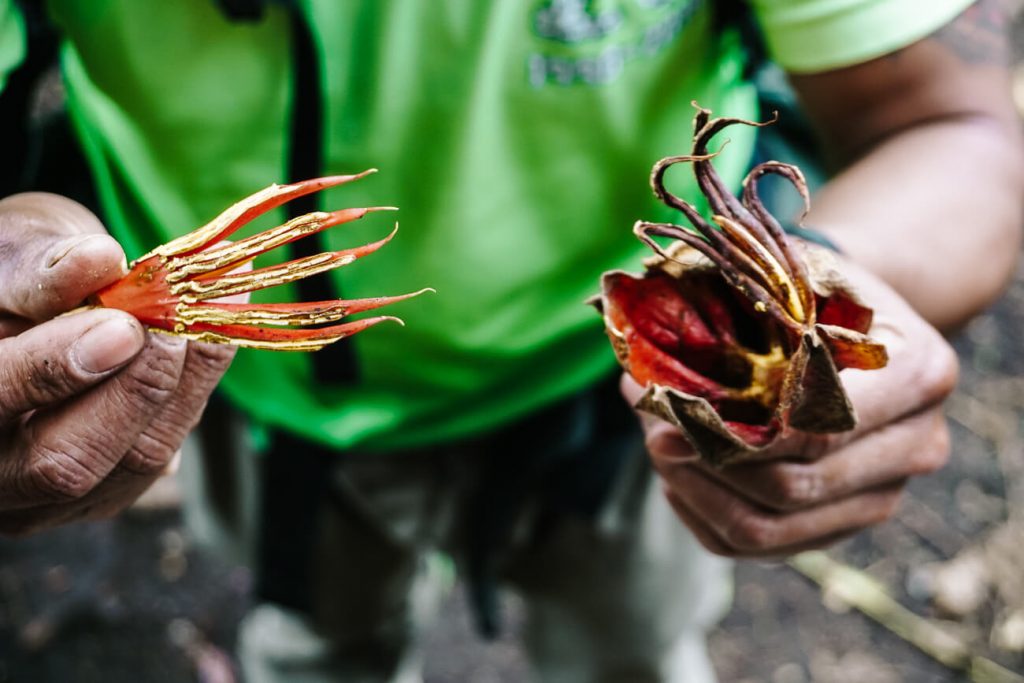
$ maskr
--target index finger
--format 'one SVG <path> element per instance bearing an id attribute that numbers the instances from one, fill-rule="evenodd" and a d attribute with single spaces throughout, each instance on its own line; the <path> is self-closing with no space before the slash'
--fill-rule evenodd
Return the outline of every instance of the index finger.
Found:
<path id="1" fill-rule="evenodd" d="M 100 221 L 84 207 L 68 198 L 46 193 L 24 193 L 0 200 L 0 315 L 38 321 L 46 320 L 81 304 L 89 295 L 123 275 L 125 271 L 124 254 L 117 242 L 107 235 Z"/>

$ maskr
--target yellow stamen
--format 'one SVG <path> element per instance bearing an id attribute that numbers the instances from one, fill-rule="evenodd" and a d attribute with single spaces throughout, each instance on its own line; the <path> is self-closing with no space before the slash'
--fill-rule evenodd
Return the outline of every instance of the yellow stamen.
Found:
<path id="1" fill-rule="evenodd" d="M 254 325 L 301 326 L 316 325 L 334 322 L 346 316 L 349 308 L 345 305 L 326 306 L 320 310 L 299 312 L 258 310 L 230 311 L 208 307 L 179 304 L 177 308 L 178 319 L 185 324 L 205 323 L 217 325 Z"/>
<path id="2" fill-rule="evenodd" d="M 207 281 L 188 280 L 170 285 L 171 293 L 180 297 L 182 302 L 190 304 L 200 301 L 223 297 L 288 283 L 346 265 L 356 260 L 356 256 L 352 253 L 338 259 L 334 252 L 325 252 L 274 267 L 243 273 L 228 275 Z"/>
<path id="3" fill-rule="evenodd" d="M 303 236 L 317 232 L 323 223 L 331 214 L 324 212 L 316 212 L 297 217 L 284 224 L 240 241 L 185 257 L 172 258 L 167 264 L 167 269 L 171 271 L 167 278 L 167 282 L 177 282 L 189 277 L 244 263 L 263 253 Z"/>
<path id="4" fill-rule="evenodd" d="M 782 291 L 784 304 L 796 322 L 802 323 L 807 321 L 806 313 L 795 284 L 786 270 L 772 254 L 769 250 L 750 234 L 748 230 L 738 223 L 720 215 L 716 215 L 711 219 L 750 256 L 759 264 L 768 269 L 766 276 Z"/>

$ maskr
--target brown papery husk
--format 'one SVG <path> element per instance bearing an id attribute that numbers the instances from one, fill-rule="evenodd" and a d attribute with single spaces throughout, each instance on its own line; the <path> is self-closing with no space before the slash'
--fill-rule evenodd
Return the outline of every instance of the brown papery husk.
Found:
<path id="1" fill-rule="evenodd" d="M 646 262 L 647 270 L 641 277 L 617 271 L 604 274 L 597 303 L 619 361 L 646 391 L 637 406 L 677 426 L 704 460 L 719 465 L 755 457 L 791 429 L 815 433 L 841 432 L 855 427 L 856 417 L 838 375 L 843 368 L 876 369 L 887 363 L 885 347 L 866 336 L 874 316 L 843 277 L 834 256 L 825 249 L 792 240 L 760 200 L 758 185 L 765 176 L 777 176 L 792 184 L 809 210 L 810 194 L 803 174 L 793 165 L 771 160 L 756 164 L 743 181 L 741 196 L 735 196 L 713 167 L 719 151 L 710 151 L 709 142 L 729 126 L 765 127 L 778 120 L 777 114 L 764 123 L 729 117 L 713 118 L 710 111 L 697 105 L 690 153 L 661 158 L 651 169 L 650 184 L 655 196 L 690 225 L 637 221 L 632 232 L 659 256 Z M 689 164 L 709 210 L 709 217 L 665 186 L 665 173 L 676 164 Z"/>
<path id="2" fill-rule="evenodd" d="M 836 258 L 828 249 L 794 240 L 793 244 L 807 266 L 809 280 L 821 312 L 831 307 L 841 313 L 843 326 L 816 323 L 789 335 L 783 373 L 773 405 L 769 406 L 767 419 L 754 427 L 755 435 L 743 425 L 729 424 L 707 398 L 663 383 L 646 382 L 645 392 L 635 406 L 668 422 L 679 429 L 704 461 L 717 466 L 754 459 L 792 428 L 812 433 L 834 433 L 852 429 L 856 424 L 855 411 L 843 387 L 831 348 L 837 338 L 847 339 L 854 346 L 857 362 L 852 366 L 879 367 L 885 363 L 884 348 L 864 335 L 871 323 L 871 310 L 866 307 L 840 272 Z M 676 242 L 666 250 L 671 259 L 656 255 L 645 261 L 647 280 L 664 273 L 681 284 L 693 276 L 721 275 L 711 261 L 687 245 Z M 603 314 L 608 334 L 620 363 L 631 373 L 631 350 L 625 331 L 617 328 L 610 313 L 615 302 L 608 297 L 617 277 L 637 277 L 614 270 L 602 277 L 602 294 L 591 301 Z M 766 313 L 752 314 L 764 316 L 764 325 L 772 324 Z"/>

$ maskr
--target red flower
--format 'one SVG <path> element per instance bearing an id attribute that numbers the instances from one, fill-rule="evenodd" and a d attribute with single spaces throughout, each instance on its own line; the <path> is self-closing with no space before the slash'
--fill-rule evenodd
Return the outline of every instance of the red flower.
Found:
<path id="1" fill-rule="evenodd" d="M 676 225 L 638 222 L 633 232 L 657 253 L 640 276 L 611 271 L 602 277 L 602 294 L 593 302 L 604 314 L 607 332 L 621 364 L 646 391 L 637 406 L 677 425 L 703 458 L 718 464 L 744 458 L 771 444 L 788 426 L 811 432 L 836 432 L 853 428 L 855 415 L 837 374 L 843 368 L 876 369 L 887 364 L 885 347 L 867 337 L 873 311 L 864 305 L 837 271 L 835 257 L 825 248 L 790 240 L 759 200 L 756 181 L 770 172 L 788 178 L 808 201 L 805 179 L 796 167 L 772 161 L 756 166 L 744 181 L 742 198 L 732 196 L 715 172 L 706 145 L 715 134 L 731 124 L 766 125 L 737 119 L 710 119 L 710 111 L 698 109 L 692 154 L 661 159 L 654 167 L 650 181 L 657 197 L 682 213 L 697 232 Z M 713 214 L 710 224 L 690 204 L 666 190 L 663 180 L 666 170 L 678 162 L 690 162 Z M 668 237 L 674 242 L 664 249 L 653 237 Z"/>
<path id="2" fill-rule="evenodd" d="M 310 213 L 237 242 L 222 242 L 253 219 L 297 197 L 362 178 L 374 170 L 355 175 L 319 178 L 288 185 L 272 185 L 234 204 L 206 225 L 157 248 L 131 263 L 128 275 L 94 295 L 90 303 L 127 311 L 151 330 L 200 341 L 274 350 L 313 351 L 386 320 L 402 323 L 397 317 L 381 316 L 332 325 L 349 314 L 364 312 L 432 290 L 390 297 L 298 303 L 227 303 L 216 300 L 291 282 L 336 268 L 375 251 L 392 239 L 394 232 L 380 241 L 358 247 L 300 258 L 278 265 L 246 271 L 237 270 L 265 252 L 339 224 L 355 220 L 374 210 L 394 210 L 390 207 L 359 208 Z"/>

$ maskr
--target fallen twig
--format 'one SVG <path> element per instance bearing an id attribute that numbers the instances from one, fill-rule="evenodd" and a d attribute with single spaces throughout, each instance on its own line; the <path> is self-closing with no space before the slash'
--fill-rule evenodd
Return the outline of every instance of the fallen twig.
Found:
<path id="1" fill-rule="evenodd" d="M 946 666 L 964 672 L 974 683 L 1024 683 L 1024 677 L 987 658 L 974 654 L 968 644 L 936 623 L 909 610 L 891 596 L 884 586 L 860 570 L 833 559 L 820 550 L 798 554 L 788 560 L 789 566 L 819 585 L 824 592 L 858 610 L 898 636 Z"/>

